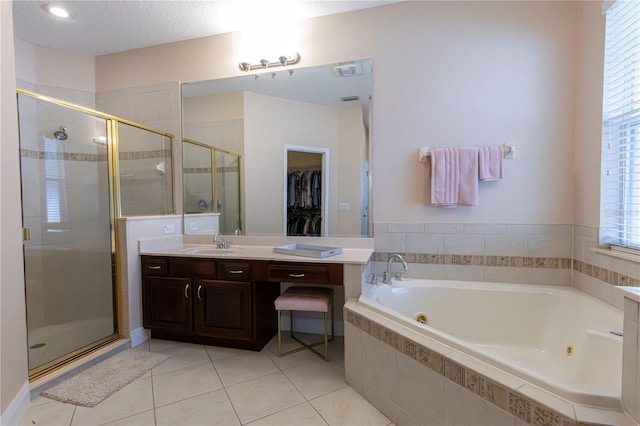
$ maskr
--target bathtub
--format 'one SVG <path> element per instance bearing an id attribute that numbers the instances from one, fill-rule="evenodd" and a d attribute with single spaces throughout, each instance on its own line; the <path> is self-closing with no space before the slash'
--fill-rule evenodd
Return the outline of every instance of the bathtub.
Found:
<path id="1" fill-rule="evenodd" d="M 569 287 L 435 280 L 406 279 L 390 285 L 380 284 L 373 286 L 365 283 L 358 303 L 398 323 L 542 388 L 573 403 L 612 408 L 621 407 L 622 337 L 610 332 L 621 333 L 623 324 L 622 312 L 596 299 Z"/>

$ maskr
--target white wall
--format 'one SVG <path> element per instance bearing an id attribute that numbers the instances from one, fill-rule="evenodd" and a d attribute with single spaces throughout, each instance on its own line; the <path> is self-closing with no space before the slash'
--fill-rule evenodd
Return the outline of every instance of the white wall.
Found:
<path id="1" fill-rule="evenodd" d="M 15 92 L 15 83 L 12 2 L 0 2 L 0 50 L 2 57 L 0 65 L 0 141 L 0 156 L 2 163 L 0 170 L 0 231 L 2 235 L 0 246 L 0 334 L 1 338 L 0 351 L 0 409 L 2 413 L 2 422 L 4 425 L 8 409 L 27 381 L 27 359 L 26 320 L 24 290 L 22 240 L 21 229 L 20 186 L 15 183 L 19 178 L 19 157 L 17 111 Z"/>

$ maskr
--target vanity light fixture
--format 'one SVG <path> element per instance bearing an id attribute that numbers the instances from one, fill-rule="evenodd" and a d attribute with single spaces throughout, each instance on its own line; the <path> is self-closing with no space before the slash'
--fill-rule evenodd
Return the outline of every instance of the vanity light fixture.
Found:
<path id="1" fill-rule="evenodd" d="M 266 69 L 279 66 L 286 66 L 296 64 L 300 61 L 301 57 L 299 53 L 295 52 L 291 57 L 284 56 L 280 56 L 277 61 L 270 62 L 269 60 L 265 59 L 261 59 L 258 64 L 252 64 L 249 62 L 239 62 L 239 68 L 243 71 L 247 72 L 260 69 Z"/>
<path id="2" fill-rule="evenodd" d="M 59 6 L 47 4 L 42 7 L 47 11 L 55 16 L 62 18 L 67 18 L 71 15 L 70 14 L 67 10 Z"/>

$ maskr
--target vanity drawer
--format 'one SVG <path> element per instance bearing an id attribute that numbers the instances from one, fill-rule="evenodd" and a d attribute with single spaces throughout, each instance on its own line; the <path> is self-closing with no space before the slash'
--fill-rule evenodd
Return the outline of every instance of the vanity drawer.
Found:
<path id="1" fill-rule="evenodd" d="M 342 285 L 342 264 L 324 264 L 302 263 L 270 263 L 268 266 L 268 281 L 274 281 L 300 283 L 331 284 L 338 285 Z"/>
<path id="2" fill-rule="evenodd" d="M 146 276 L 147 275 L 166 275 L 168 271 L 168 263 L 166 258 L 143 257 L 141 262 L 142 268 L 142 274 Z"/>
<path id="3" fill-rule="evenodd" d="M 218 275 L 218 279 L 226 280 L 239 281 L 251 281 L 251 262 L 245 262 L 225 261 L 223 262 L 219 262 L 217 269 Z"/>
<path id="4" fill-rule="evenodd" d="M 216 262 L 212 260 L 200 258 L 189 258 L 178 257 L 169 259 L 169 274 L 172 276 L 200 276 L 212 278 L 216 278 Z"/>

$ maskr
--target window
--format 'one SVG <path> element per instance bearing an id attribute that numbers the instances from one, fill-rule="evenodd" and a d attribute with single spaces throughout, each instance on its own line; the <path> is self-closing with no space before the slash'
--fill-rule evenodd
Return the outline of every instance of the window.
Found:
<path id="1" fill-rule="evenodd" d="M 603 117 L 602 177 L 601 184 L 601 220 L 600 243 L 608 245 L 640 250 L 640 2 L 618 0 L 606 10 L 606 26 L 604 80 Z"/>
<path id="2" fill-rule="evenodd" d="M 62 143 L 56 139 L 48 138 L 44 138 L 44 153 L 45 157 L 44 161 L 45 181 L 46 207 L 46 216 L 48 224 L 59 224 L 66 221 L 65 180 L 64 159 L 64 155 Z"/>

